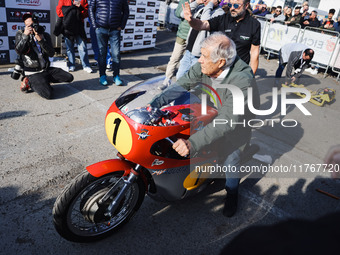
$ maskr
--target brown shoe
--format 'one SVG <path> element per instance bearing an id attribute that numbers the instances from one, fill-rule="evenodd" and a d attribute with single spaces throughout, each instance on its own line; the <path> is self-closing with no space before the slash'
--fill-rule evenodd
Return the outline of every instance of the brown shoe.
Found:
<path id="1" fill-rule="evenodd" d="M 27 77 L 25 77 L 21 83 L 20 89 L 21 91 L 26 93 L 29 92 L 30 88 L 29 83 L 29 81 Z"/>

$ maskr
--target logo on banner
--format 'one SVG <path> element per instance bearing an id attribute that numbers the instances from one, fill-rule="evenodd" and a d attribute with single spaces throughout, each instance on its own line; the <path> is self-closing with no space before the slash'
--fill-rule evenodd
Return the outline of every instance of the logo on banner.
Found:
<path id="1" fill-rule="evenodd" d="M 8 37 L 9 45 L 9 49 L 10 49 L 14 50 L 15 48 L 15 36 L 10 36 Z"/>
<path id="2" fill-rule="evenodd" d="M 40 6 L 41 4 L 41 0 L 16 0 L 16 2 L 18 5 L 33 6 Z"/>
<path id="3" fill-rule="evenodd" d="M 143 33 L 143 29 L 139 28 L 135 30 L 135 33 Z"/>
<path id="4" fill-rule="evenodd" d="M 144 31 L 146 33 L 151 33 L 152 32 L 152 28 L 145 28 Z"/>
<path id="5" fill-rule="evenodd" d="M 133 20 L 135 19 L 135 15 L 129 15 L 128 19 Z"/>
<path id="6" fill-rule="evenodd" d="M 154 16 L 152 15 L 146 15 L 146 20 L 153 20 L 154 18 Z"/>
<path id="7" fill-rule="evenodd" d="M 155 7 L 156 6 L 155 2 L 147 2 L 147 6 L 151 7 Z"/>
<path id="8" fill-rule="evenodd" d="M 124 30 L 125 35 L 126 34 L 129 34 L 134 33 L 134 29 L 132 28 L 128 28 Z"/>
<path id="9" fill-rule="evenodd" d="M 141 1 L 137 4 L 141 6 L 145 6 L 148 5 L 144 2 Z"/>
<path id="10" fill-rule="evenodd" d="M 147 40 L 149 41 L 145 41 L 144 40 L 143 45 L 151 45 L 151 40 Z"/>
<path id="11" fill-rule="evenodd" d="M 0 64 L 6 64 L 10 62 L 9 55 L 9 51 L 7 50 L 5 51 L 0 51 Z"/>
<path id="12" fill-rule="evenodd" d="M 138 40 L 143 39 L 143 35 L 135 35 L 134 38 L 136 40 Z"/>
<path id="13" fill-rule="evenodd" d="M 122 45 L 125 47 L 132 47 L 133 45 L 133 43 L 131 42 L 126 42 Z"/>
<path id="14" fill-rule="evenodd" d="M 14 24 L 16 25 L 12 25 L 11 30 L 12 28 L 12 32 L 14 32 L 18 30 L 24 30 L 25 28 L 25 26 L 24 25 L 20 25 Z"/>
<path id="15" fill-rule="evenodd" d="M 124 37 L 124 40 L 133 40 L 133 37 L 131 35 L 127 35 L 129 36 Z"/>
<path id="16" fill-rule="evenodd" d="M 144 26 L 144 22 L 136 22 L 136 26 Z"/>
<path id="17" fill-rule="evenodd" d="M 128 4 L 131 5 L 136 5 L 136 0 L 132 0 L 128 1 Z"/>
<path id="18" fill-rule="evenodd" d="M 7 31 L 8 33 L 7 29 L 7 26 L 5 22 L 1 22 L 0 25 L 0 36 L 6 36 L 8 35 Z"/>
<path id="19" fill-rule="evenodd" d="M 22 16 L 28 11 L 23 9 L 19 10 L 11 8 L 6 8 L 7 20 L 7 22 L 23 22 L 22 20 Z M 33 11 L 33 13 L 37 17 L 39 22 L 42 23 L 49 23 L 50 21 L 50 11 L 46 10 L 37 10 Z"/>
<path id="20" fill-rule="evenodd" d="M 145 13 L 146 9 L 144 8 L 137 8 L 137 13 Z"/>

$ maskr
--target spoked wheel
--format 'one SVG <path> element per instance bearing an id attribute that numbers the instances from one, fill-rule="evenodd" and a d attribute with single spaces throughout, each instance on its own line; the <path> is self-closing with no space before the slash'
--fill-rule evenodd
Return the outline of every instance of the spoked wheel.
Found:
<path id="1" fill-rule="evenodd" d="M 115 210 L 111 216 L 107 216 L 106 212 L 109 205 L 115 198 L 124 184 L 121 179 L 123 172 L 116 172 L 98 178 L 94 177 L 87 172 L 84 172 L 76 177 L 74 181 L 66 187 L 62 194 L 58 197 L 54 205 L 53 212 L 53 217 L 55 228 L 61 236 L 70 241 L 79 242 L 89 242 L 102 239 L 113 233 L 128 221 L 139 208 L 144 198 L 145 192 L 144 184 L 139 177 L 129 188 Z M 100 204 L 100 201 L 114 185 L 116 185 L 113 193 L 106 202 Z"/>

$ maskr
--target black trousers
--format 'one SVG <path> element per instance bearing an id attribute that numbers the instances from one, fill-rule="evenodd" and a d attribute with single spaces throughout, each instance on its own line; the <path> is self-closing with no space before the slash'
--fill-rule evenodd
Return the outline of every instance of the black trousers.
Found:
<path id="1" fill-rule="evenodd" d="M 29 84 L 33 91 L 37 93 L 42 97 L 48 99 L 52 98 L 53 93 L 53 89 L 49 83 L 53 83 L 72 82 L 74 78 L 73 75 L 67 72 L 60 68 L 49 67 L 49 68 L 45 71 L 27 76 L 28 80 L 29 80 Z"/>

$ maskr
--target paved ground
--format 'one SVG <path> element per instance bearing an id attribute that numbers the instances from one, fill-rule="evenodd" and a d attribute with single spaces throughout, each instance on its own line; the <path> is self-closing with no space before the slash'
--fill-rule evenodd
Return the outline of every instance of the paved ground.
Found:
<path id="1" fill-rule="evenodd" d="M 163 74 L 173 47 L 175 32 L 159 31 L 156 48 L 122 54 L 122 79 L 128 82 L 128 87 L 100 86 L 98 82 L 98 72 L 89 75 L 81 70 L 74 72 L 75 80 L 72 84 L 54 84 L 55 100 L 44 100 L 34 93 L 24 94 L 20 92 L 18 82 L 11 79 L 6 67 L 0 68 L 0 202 L 0 254 L 195 254 L 218 254 L 222 247 L 243 229 L 251 225 L 274 223 L 290 217 L 295 217 L 312 219 L 340 209 L 340 201 L 316 192 L 317 188 L 340 197 L 340 182 L 329 178 L 329 173 L 305 173 L 297 175 L 266 175 L 259 178 L 245 177 L 241 185 L 239 210 L 236 216 L 230 219 L 222 216 L 223 200 L 225 193 L 223 189 L 223 182 L 219 181 L 197 196 L 187 200 L 169 204 L 154 201 L 147 197 L 135 217 L 118 233 L 100 242 L 92 244 L 77 244 L 68 242 L 59 237 L 53 227 L 51 213 L 54 201 L 65 185 L 89 164 L 114 157 L 115 151 L 108 141 L 104 129 L 104 119 L 106 111 L 113 101 L 125 90 L 140 81 Z M 325 153 L 331 145 L 339 143 L 340 104 L 338 99 L 332 104 L 321 108 L 309 103 L 304 105 L 313 115 L 305 117 L 298 108 L 289 107 L 286 117 L 280 115 L 280 104 L 275 112 L 265 118 L 294 119 L 299 122 L 296 128 L 284 128 L 279 124 L 273 128 L 265 127 L 254 130 L 253 141 L 261 146 L 260 155 L 269 155 L 273 160 L 273 166 L 305 166 L 302 164 L 321 164 Z M 266 61 L 262 55 L 257 79 L 261 94 L 262 109 L 269 109 L 272 101 L 272 79 L 277 66 L 277 59 Z M 339 90 L 339 85 L 333 77 L 322 78 L 322 74 L 312 76 L 306 72 L 304 83 L 310 88 L 329 87 Z M 253 159 L 249 164 L 259 166 L 264 163 Z"/>

